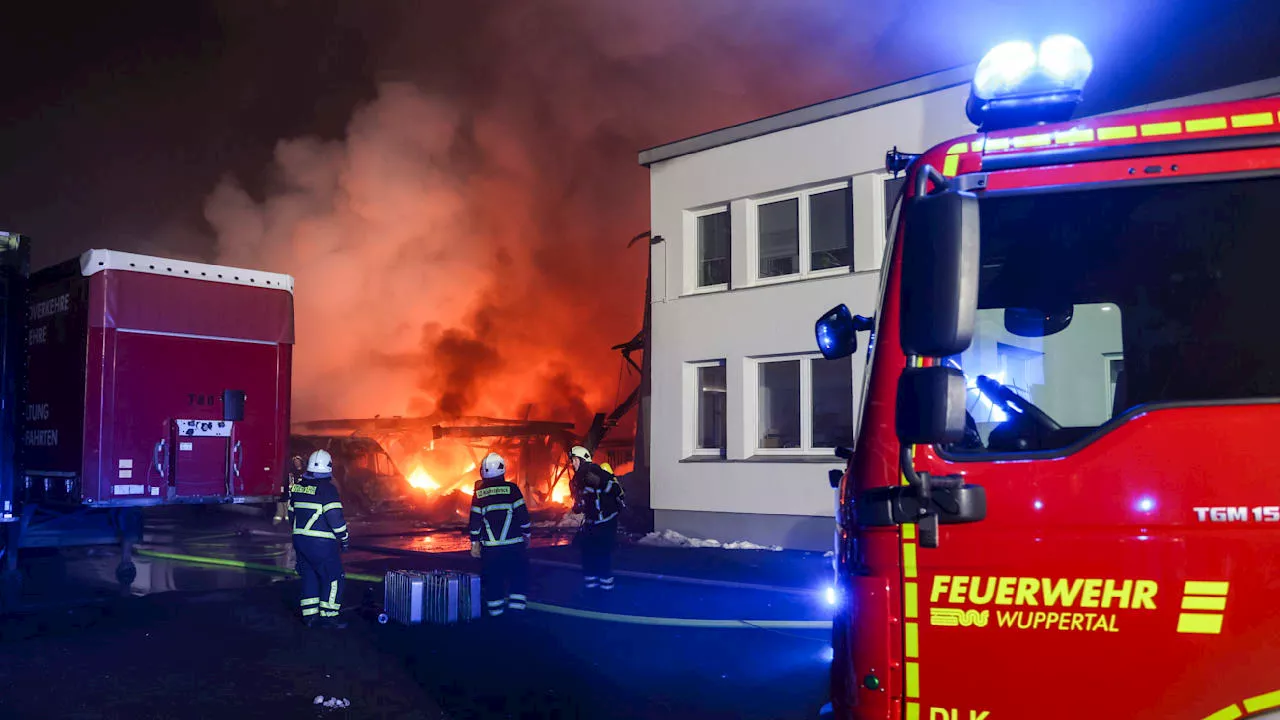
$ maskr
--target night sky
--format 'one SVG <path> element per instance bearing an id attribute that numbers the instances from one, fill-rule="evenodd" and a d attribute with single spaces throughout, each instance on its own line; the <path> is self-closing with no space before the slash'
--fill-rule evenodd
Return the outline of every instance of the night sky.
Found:
<path id="1" fill-rule="evenodd" d="M 522 382 L 531 396 L 551 395 L 596 407 L 617 395 L 617 359 L 607 349 L 635 333 L 643 290 L 644 256 L 621 246 L 648 225 L 648 173 L 636 164 L 636 151 L 682 137 L 975 60 L 996 41 L 1066 31 L 1083 38 L 1096 58 L 1085 109 L 1102 110 L 1280 74 L 1280 3 L 1114 0 L 869 3 L 838 0 L 470 0 L 404 2 L 315 0 L 159 0 L 105 3 L 9 2 L 1 17 L 0 228 L 33 236 L 37 268 L 97 246 L 241 264 L 292 273 L 298 278 L 299 350 L 322 333 L 355 332 L 368 353 L 298 370 L 302 415 L 433 409 L 441 382 L 466 391 L 449 401 L 469 410 L 486 389 L 458 378 L 459 368 L 483 367 L 496 378 L 535 355 L 548 360 Z M 407 371 L 416 390 L 387 398 L 319 396 L 313 388 L 344 373 L 353 361 L 386 369 L 381 386 Z"/>
<path id="2" fill-rule="evenodd" d="M 590 6 L 648 6 L 680 25 L 684 16 L 714 15 L 693 8 L 732 4 L 722 0 L 626 3 L 603 0 L 573 2 L 389 2 L 250 0 L 219 2 L 157 0 L 148 2 L 77 3 L 39 2 L 7 3 L 0 24 L 5 59 L 1 70 L 0 139 L 5 166 L 0 185 L 0 227 L 36 237 L 39 265 L 96 245 L 210 252 L 209 231 L 202 221 L 202 202 L 223 175 L 231 172 L 252 188 L 259 185 L 277 139 L 306 135 L 341 137 L 355 104 L 374 98 L 377 79 L 404 78 L 445 94 L 476 96 L 474 85 L 499 72 L 521 73 L 521 67 L 496 67 L 483 57 L 492 48 L 498 57 L 519 57 L 520 48 L 493 48 L 502 38 L 487 20 L 516 6 L 542 5 L 548 13 L 606 14 Z M 1149 96 L 1280 73 L 1280 52 L 1273 40 L 1280 18 L 1280 2 L 1051 2 L 884 3 L 899 10 L 886 20 L 866 2 L 738 2 L 770 22 L 721 24 L 721 37 L 693 60 L 710 66 L 764 49 L 798 76 L 795 87 L 774 90 L 757 105 L 771 112 L 971 60 L 993 42 L 1026 26 L 1029 35 L 1047 29 L 1074 30 L 1092 44 L 1097 64 L 1089 98 L 1096 102 L 1121 93 Z M 635 149 L 751 118 L 729 108 L 702 116 L 666 117 L 630 137 Z M 599 23 L 599 42 L 662 46 L 661 38 L 625 36 L 665 26 Z M 632 152 L 618 154 L 612 172 L 644 191 Z M 668 88 L 648 82 L 644 93 L 696 94 L 699 88 L 674 80 Z M 845 21 L 838 29 L 805 22 L 804 15 Z M 532 45 L 543 42 L 541 26 L 517 40 Z M 620 232 L 643 229 L 644 217 L 635 217 Z M 806 83 L 806 61 L 824 76 Z M 646 58 L 639 58 L 632 72 L 645 74 Z M 829 77 L 845 61 L 844 77 Z M 760 68 L 743 62 L 744 74 Z"/>

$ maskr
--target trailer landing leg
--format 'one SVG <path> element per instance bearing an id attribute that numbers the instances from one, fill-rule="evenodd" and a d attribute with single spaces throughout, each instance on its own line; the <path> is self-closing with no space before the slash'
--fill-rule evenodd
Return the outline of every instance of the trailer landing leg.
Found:
<path id="1" fill-rule="evenodd" d="M 3 525 L 2 530 L 4 538 L 2 551 L 3 555 L 3 562 L 0 568 L 0 613 L 16 608 L 20 605 L 21 593 L 21 576 L 18 566 L 18 551 L 21 532 L 21 522 L 10 522 Z"/>

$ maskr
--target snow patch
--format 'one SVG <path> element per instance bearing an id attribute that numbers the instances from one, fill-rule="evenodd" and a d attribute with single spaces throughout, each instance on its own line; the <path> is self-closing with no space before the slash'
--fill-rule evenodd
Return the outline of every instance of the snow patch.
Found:
<path id="1" fill-rule="evenodd" d="M 560 519 L 552 521 L 542 521 L 534 523 L 534 527 L 549 528 L 576 528 L 580 526 L 584 518 L 582 514 L 568 513 Z"/>
<path id="2" fill-rule="evenodd" d="M 348 699 L 335 697 L 327 698 L 323 695 L 317 695 L 312 703 L 315 705 L 321 705 L 329 709 L 337 709 L 350 707 L 351 703 Z"/>
<path id="3" fill-rule="evenodd" d="M 659 547 L 702 548 L 716 548 L 730 550 L 758 550 L 781 551 L 781 546 L 766 546 L 744 541 L 724 542 L 712 539 L 705 539 L 691 538 L 672 530 L 650 533 L 639 539 L 637 543 L 643 545 Z"/>

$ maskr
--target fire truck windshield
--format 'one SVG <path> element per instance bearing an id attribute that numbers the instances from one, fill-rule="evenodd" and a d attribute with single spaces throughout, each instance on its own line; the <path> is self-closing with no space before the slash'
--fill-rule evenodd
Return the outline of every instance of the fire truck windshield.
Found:
<path id="1" fill-rule="evenodd" d="M 966 439 L 940 450 L 954 456 L 1061 450 L 1081 440 L 1132 408 L 1146 404 L 1253 400 L 1270 403 L 1280 398 L 1280 334 L 1273 309 L 1280 307 L 1280 285 L 1275 276 L 1280 256 L 1280 177 L 1138 185 L 994 196 L 981 200 L 981 273 L 976 334 L 971 349 L 943 361 L 964 371 L 968 387 Z"/>

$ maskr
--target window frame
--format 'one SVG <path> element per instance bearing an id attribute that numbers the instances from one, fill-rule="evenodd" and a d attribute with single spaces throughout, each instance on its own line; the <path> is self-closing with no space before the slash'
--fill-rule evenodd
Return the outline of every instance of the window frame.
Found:
<path id="1" fill-rule="evenodd" d="M 727 358 L 708 360 L 685 363 L 690 370 L 692 382 L 692 435 L 689 439 L 688 457 L 703 458 L 726 458 L 729 442 L 729 420 L 728 409 L 729 379 Z M 700 380 L 701 368 L 719 367 L 725 370 L 725 406 L 723 434 L 724 448 L 700 448 L 700 426 L 703 391 Z"/>
<path id="2" fill-rule="evenodd" d="M 750 285 L 769 285 L 818 278 L 846 275 L 856 271 L 854 228 L 854 204 L 852 180 L 846 179 L 750 198 L 747 202 L 748 276 Z M 845 191 L 848 214 L 850 260 L 848 265 L 812 271 L 812 248 L 810 206 L 810 196 L 838 190 Z M 793 199 L 797 200 L 798 226 L 798 271 L 791 274 L 767 277 L 762 277 L 760 273 L 760 254 L 759 211 L 761 206 Z"/>
<path id="3" fill-rule="evenodd" d="M 691 220 L 692 236 L 692 263 L 691 272 L 693 276 L 689 294 L 700 294 L 726 291 L 730 288 L 732 280 L 733 246 L 733 227 L 731 207 L 729 203 L 725 203 L 695 210 L 688 211 L 688 216 Z M 699 230 L 699 222 L 701 218 L 722 213 L 727 214 L 729 221 L 729 237 L 727 261 L 729 266 L 729 280 L 724 283 L 703 286 L 699 284 L 701 277 L 700 273 L 702 261 L 700 253 L 701 249 L 701 236 Z"/>
<path id="4" fill-rule="evenodd" d="M 815 406 L 813 400 L 813 362 L 826 360 L 820 353 L 797 353 L 792 354 L 753 358 L 756 399 L 754 417 L 750 422 L 752 433 L 750 444 L 753 456 L 782 457 L 806 457 L 831 455 L 833 447 L 813 447 L 813 426 Z M 799 403 L 800 407 L 800 448 L 760 448 L 761 436 L 760 397 L 762 386 L 761 366 L 773 363 L 796 361 L 800 361 Z M 848 400 L 854 423 L 854 437 L 850 442 L 856 442 L 858 409 L 856 393 L 857 389 L 855 367 L 850 357 L 850 394 Z"/>

